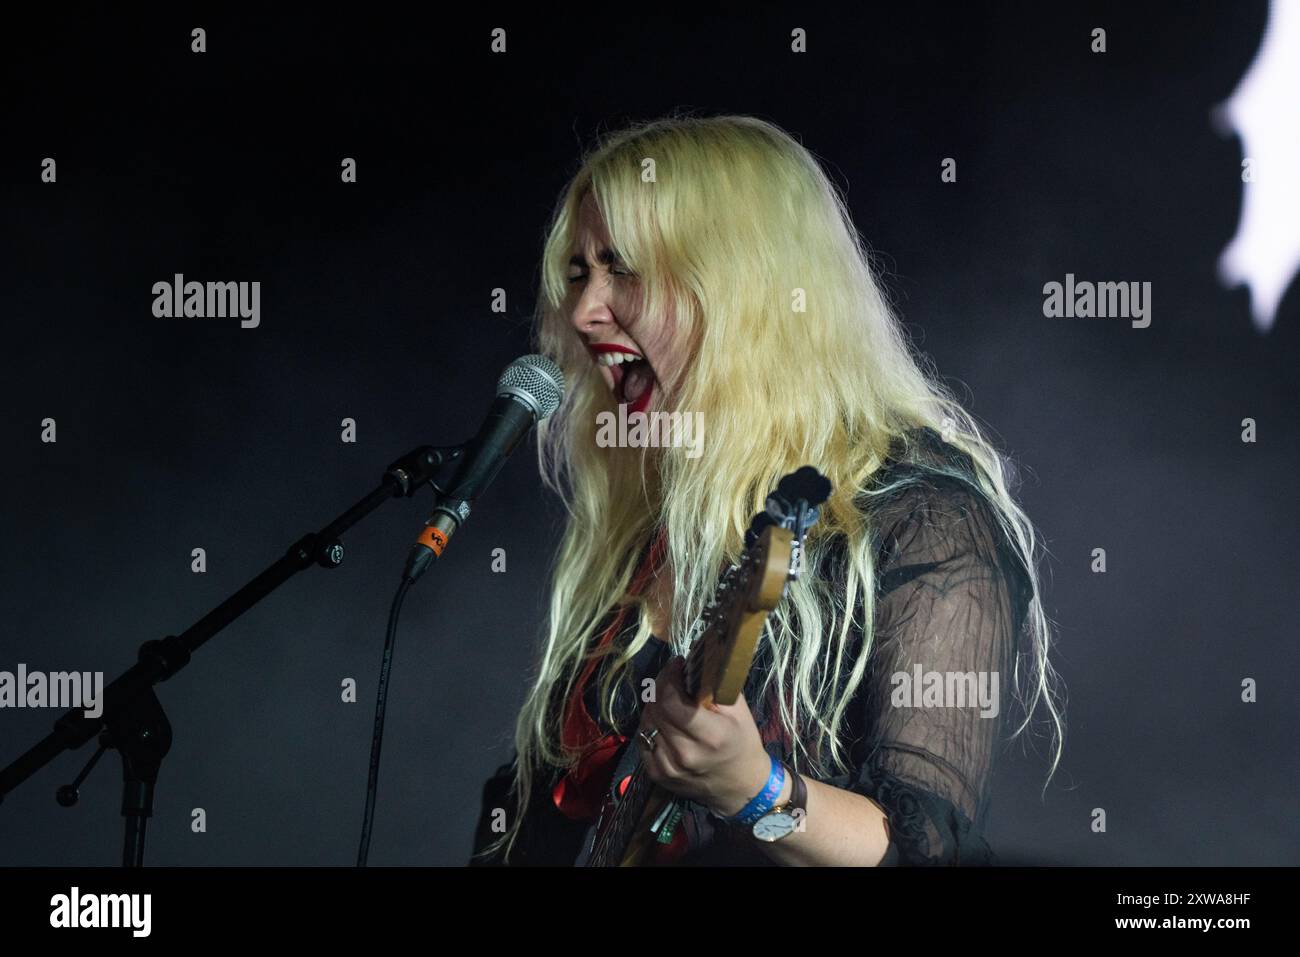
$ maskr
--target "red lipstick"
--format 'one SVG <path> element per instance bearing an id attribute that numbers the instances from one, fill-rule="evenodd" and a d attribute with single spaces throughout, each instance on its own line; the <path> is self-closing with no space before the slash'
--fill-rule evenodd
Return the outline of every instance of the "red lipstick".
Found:
<path id="1" fill-rule="evenodd" d="M 626 404 L 629 412 L 644 412 L 648 408 L 654 386 L 653 372 L 642 354 L 629 347 L 613 343 L 591 343 L 587 346 L 598 365 L 609 370 L 615 395 L 621 398 L 621 404 Z M 635 364 L 635 370 L 632 374 L 632 384 L 640 387 L 636 396 L 628 396 L 625 391 L 629 366 Z M 601 358 L 612 354 L 634 357 L 632 362 L 625 360 L 608 363 Z"/>

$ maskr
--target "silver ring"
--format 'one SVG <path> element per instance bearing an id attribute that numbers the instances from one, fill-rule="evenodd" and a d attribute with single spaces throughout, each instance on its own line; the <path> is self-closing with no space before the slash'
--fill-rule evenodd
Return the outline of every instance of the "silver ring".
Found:
<path id="1" fill-rule="evenodd" d="M 643 730 L 638 730 L 638 736 L 640 740 L 651 753 L 655 748 L 655 739 L 660 733 L 658 728 L 652 728 L 648 734 Z"/>

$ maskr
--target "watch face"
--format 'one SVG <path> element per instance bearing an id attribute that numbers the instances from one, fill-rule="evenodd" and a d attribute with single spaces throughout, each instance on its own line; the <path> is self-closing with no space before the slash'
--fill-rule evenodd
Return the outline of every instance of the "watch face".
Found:
<path id="1" fill-rule="evenodd" d="M 753 825 L 752 830 L 754 838 L 767 842 L 773 842 L 790 834 L 795 828 L 795 819 L 790 813 L 783 811 L 767 814 Z"/>

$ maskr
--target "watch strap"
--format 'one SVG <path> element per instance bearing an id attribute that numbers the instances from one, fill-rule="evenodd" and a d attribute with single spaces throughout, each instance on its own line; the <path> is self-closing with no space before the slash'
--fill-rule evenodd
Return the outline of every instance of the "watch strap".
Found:
<path id="1" fill-rule="evenodd" d="M 791 766 L 785 765 L 786 771 L 793 781 L 792 796 L 783 809 L 796 809 L 806 812 L 807 790 L 805 781 Z"/>

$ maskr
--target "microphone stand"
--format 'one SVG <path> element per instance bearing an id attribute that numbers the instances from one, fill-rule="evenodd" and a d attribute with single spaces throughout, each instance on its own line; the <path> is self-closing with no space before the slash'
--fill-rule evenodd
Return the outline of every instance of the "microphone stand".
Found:
<path id="1" fill-rule="evenodd" d="M 421 446 L 388 466 L 379 486 L 319 531 L 302 536 L 283 556 L 181 634 L 145 642 L 139 650 L 137 663 L 104 688 L 102 712 L 98 718 L 86 718 L 83 709 L 70 709 L 55 722 L 55 730 L 0 772 L 0 800 L 65 750 L 75 750 L 99 733 L 99 748 L 72 784 L 58 788 L 57 803 L 69 808 L 78 802 L 80 785 L 107 749 L 117 749 L 123 762 L 124 867 L 142 867 L 146 824 L 152 813 L 154 789 L 162 761 L 172 744 L 172 728 L 152 688 L 184 668 L 199 647 L 301 570 L 315 563 L 330 570 L 341 565 L 344 550 L 339 536 L 391 498 L 410 497 L 426 482 L 441 496 L 442 491 L 433 479 L 440 468 L 460 456 L 464 446 Z"/>

